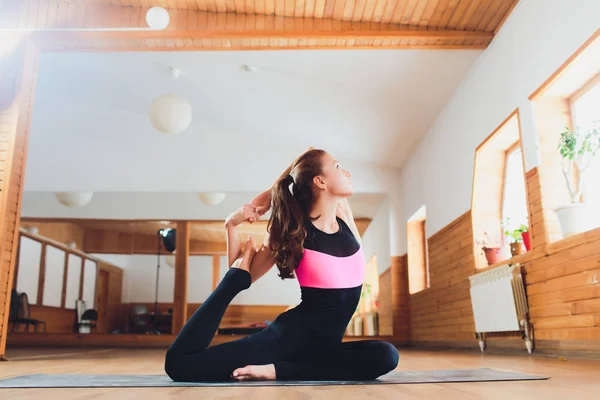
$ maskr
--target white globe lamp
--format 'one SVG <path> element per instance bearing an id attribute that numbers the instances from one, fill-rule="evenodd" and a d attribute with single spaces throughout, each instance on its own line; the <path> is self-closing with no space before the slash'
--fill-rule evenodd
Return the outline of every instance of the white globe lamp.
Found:
<path id="1" fill-rule="evenodd" d="M 151 29 L 159 30 L 163 30 L 168 26 L 170 21 L 170 17 L 168 12 L 164 7 L 154 6 L 149 9 L 146 14 L 146 21 L 148 25 Z"/>
<path id="2" fill-rule="evenodd" d="M 149 115 L 152 125 L 160 132 L 168 134 L 176 134 L 184 131 L 190 126 L 192 117 L 192 110 L 189 101 L 173 93 L 167 93 L 155 98 L 150 106 Z"/>
<path id="3" fill-rule="evenodd" d="M 211 206 L 217 205 L 223 201 L 225 197 L 225 193 L 219 192 L 213 192 L 209 193 L 199 193 L 198 196 L 200 200 L 201 201 L 205 204 Z"/>
<path id="4" fill-rule="evenodd" d="M 65 206 L 71 208 L 79 208 L 84 206 L 89 203 L 93 195 L 93 192 L 57 192 L 55 195 L 58 201 Z"/>

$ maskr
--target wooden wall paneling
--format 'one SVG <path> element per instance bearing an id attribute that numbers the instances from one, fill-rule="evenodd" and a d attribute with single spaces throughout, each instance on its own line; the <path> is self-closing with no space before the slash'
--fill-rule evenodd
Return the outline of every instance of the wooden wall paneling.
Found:
<path id="1" fill-rule="evenodd" d="M 101 254 L 156 254 L 157 250 L 157 240 L 156 235 L 146 235 L 96 229 L 86 229 L 84 239 L 83 250 L 88 253 Z M 190 255 L 203 255 L 226 254 L 226 246 L 225 242 L 215 242 L 196 240 L 190 240 Z M 169 254 L 161 246 L 161 254 Z"/>
<path id="2" fill-rule="evenodd" d="M 108 299 L 107 303 L 108 312 L 108 316 L 106 328 L 106 332 L 110 333 L 110 331 L 120 329 L 121 314 L 122 288 L 123 276 L 123 272 L 118 270 L 109 273 L 108 288 Z"/>
<path id="3" fill-rule="evenodd" d="M 19 225 L 22 228 L 26 229 L 30 227 L 36 227 L 38 230 L 37 235 L 49 238 L 61 243 L 66 244 L 71 242 L 75 243 L 76 248 L 81 249 L 83 248 L 83 244 L 84 230 L 73 223 L 67 222 L 49 222 L 26 220 L 25 221 L 21 220 Z"/>
<path id="4" fill-rule="evenodd" d="M 45 321 L 46 325 L 46 333 L 68 333 L 72 332 L 75 319 L 74 310 L 40 305 L 30 305 L 31 318 L 39 320 Z M 42 328 L 38 328 L 38 332 L 42 332 Z"/>
<path id="5" fill-rule="evenodd" d="M 391 258 L 391 287 L 392 305 L 393 327 L 393 335 L 398 340 L 408 340 L 409 336 L 410 314 L 409 303 L 410 299 L 409 294 L 408 269 L 407 257 L 405 256 L 395 256 Z"/>
<path id="6" fill-rule="evenodd" d="M 109 304 L 108 306 L 110 272 L 100 267 L 97 270 L 95 301 L 95 308 L 98 314 L 97 327 L 97 331 L 104 334 L 107 330 L 109 313 Z"/>
<path id="7" fill-rule="evenodd" d="M 10 292 L 12 287 L 18 240 L 18 222 L 20 218 L 20 209 L 23 187 L 23 179 L 32 109 L 38 63 L 39 51 L 35 46 L 28 41 L 22 41 L 11 55 L 1 54 L 6 57 L 3 66 L 0 84 L 0 142 L 5 149 L 0 151 L 3 160 L 0 163 L 0 233 L 0 293 L 5 299 L 0 305 L 0 359 L 4 358 L 10 301 Z"/>
<path id="8" fill-rule="evenodd" d="M 393 335 L 393 316 L 392 293 L 392 281 L 391 276 L 392 270 L 390 266 L 379 277 L 379 308 L 378 312 L 379 328 L 379 334 L 382 335 L 389 336 Z"/>

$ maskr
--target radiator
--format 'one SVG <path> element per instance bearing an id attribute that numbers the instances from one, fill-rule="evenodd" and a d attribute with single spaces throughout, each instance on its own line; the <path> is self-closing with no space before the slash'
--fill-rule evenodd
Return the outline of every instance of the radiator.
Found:
<path id="1" fill-rule="evenodd" d="M 521 273 L 520 264 L 508 264 L 469 277 L 471 301 L 475 323 L 475 329 L 481 350 L 485 350 L 485 333 L 498 332 L 523 331 L 523 336 L 527 350 L 531 355 L 533 348 L 531 327 L 528 320 L 528 308 L 524 285 Z"/>

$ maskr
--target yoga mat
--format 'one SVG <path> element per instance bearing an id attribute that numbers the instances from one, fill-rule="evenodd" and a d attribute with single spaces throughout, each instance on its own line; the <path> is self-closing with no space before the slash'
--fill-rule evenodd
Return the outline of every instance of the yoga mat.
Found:
<path id="1" fill-rule="evenodd" d="M 201 382 L 197 383 L 185 382 L 173 382 L 167 375 L 96 375 L 74 374 L 36 374 L 19 376 L 0 380 L 0 388 L 57 388 L 90 387 L 199 387 L 248 386 L 309 386 L 342 385 L 406 384 L 427 383 L 472 382 L 528 380 L 543 380 L 549 377 L 499 371 L 487 368 L 479 369 L 417 371 L 393 371 L 375 380 L 365 381 L 247 381 Z"/>

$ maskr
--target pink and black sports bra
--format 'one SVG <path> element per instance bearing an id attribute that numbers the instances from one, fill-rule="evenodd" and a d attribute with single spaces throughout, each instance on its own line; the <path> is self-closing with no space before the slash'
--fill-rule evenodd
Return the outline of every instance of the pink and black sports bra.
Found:
<path id="1" fill-rule="evenodd" d="M 311 221 L 305 221 L 307 236 L 304 242 L 304 254 L 295 271 L 296 276 L 300 285 L 302 301 L 298 306 L 284 313 L 304 323 L 326 338 L 335 341 L 340 341 L 352 316 L 357 308 L 364 280 L 365 264 L 363 249 L 351 230 L 341 218 L 336 218 L 339 225 L 338 232 L 330 234 L 324 232 L 315 227 Z"/>

